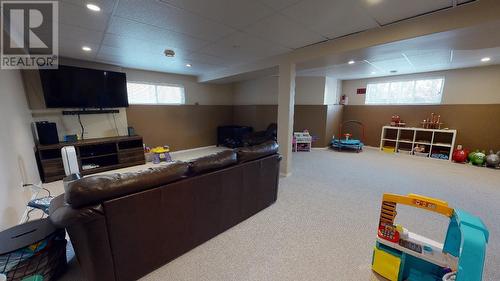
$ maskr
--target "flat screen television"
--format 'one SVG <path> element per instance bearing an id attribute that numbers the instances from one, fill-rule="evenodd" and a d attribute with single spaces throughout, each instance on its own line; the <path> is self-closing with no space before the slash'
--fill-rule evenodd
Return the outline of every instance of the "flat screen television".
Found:
<path id="1" fill-rule="evenodd" d="M 48 69 L 40 70 L 40 75 L 46 106 L 49 108 L 107 108 L 128 107 L 126 77 L 125 73 L 59 65 L 59 69 Z"/>

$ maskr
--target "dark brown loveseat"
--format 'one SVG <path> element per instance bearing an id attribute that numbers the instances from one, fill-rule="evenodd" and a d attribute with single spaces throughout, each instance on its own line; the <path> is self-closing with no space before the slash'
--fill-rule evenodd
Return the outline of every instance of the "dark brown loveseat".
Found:
<path id="1" fill-rule="evenodd" d="M 50 218 L 55 225 L 66 228 L 74 246 L 76 255 L 85 276 L 88 280 L 135 280 L 161 266 L 239 223 L 275 202 L 277 198 L 280 157 L 277 153 L 278 145 L 274 142 L 268 142 L 258 146 L 242 148 L 237 151 L 226 151 L 213 155 L 200 158 L 189 163 L 180 162 L 135 173 L 104 175 L 87 177 L 67 185 L 65 195 L 53 200 L 50 210 Z"/>

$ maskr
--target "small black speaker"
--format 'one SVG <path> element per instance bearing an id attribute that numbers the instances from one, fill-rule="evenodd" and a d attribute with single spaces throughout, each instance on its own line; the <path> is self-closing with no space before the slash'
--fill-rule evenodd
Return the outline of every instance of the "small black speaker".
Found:
<path id="1" fill-rule="evenodd" d="M 56 123 L 55 123 L 44 121 L 40 122 L 36 122 L 36 130 L 38 137 L 38 143 L 44 145 L 55 144 L 59 143 L 57 128 Z"/>

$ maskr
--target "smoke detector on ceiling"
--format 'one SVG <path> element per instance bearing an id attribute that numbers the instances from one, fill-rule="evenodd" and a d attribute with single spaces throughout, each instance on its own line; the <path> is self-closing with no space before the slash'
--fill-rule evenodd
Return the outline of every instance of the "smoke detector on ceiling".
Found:
<path id="1" fill-rule="evenodd" d="M 164 52 L 165 56 L 168 57 L 174 57 L 175 55 L 175 54 L 174 50 L 169 49 L 165 49 Z"/>

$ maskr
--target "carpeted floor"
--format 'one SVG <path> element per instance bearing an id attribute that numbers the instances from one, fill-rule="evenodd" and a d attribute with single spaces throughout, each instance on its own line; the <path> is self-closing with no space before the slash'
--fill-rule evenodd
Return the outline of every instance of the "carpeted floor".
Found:
<path id="1" fill-rule="evenodd" d="M 484 280 L 491 281 L 500 279 L 500 170 L 496 170 L 449 163 L 443 161 L 385 154 L 375 150 L 367 149 L 360 154 L 319 150 L 293 154 L 293 175 L 280 181 L 278 201 L 269 208 L 146 276 L 141 280 L 174 280 L 178 281 L 219 280 L 258 281 L 271 280 L 339 280 L 344 281 L 379 280 L 371 271 L 370 266 L 380 208 L 382 192 L 390 192 L 403 194 L 415 193 L 447 200 L 451 206 L 461 208 L 481 217 L 490 229 L 490 238 Z M 414 232 L 442 241 L 448 224 L 448 219 L 424 211 L 398 206 L 398 222 Z M 75 261 L 63 280 L 82 280 L 77 266 Z"/>

